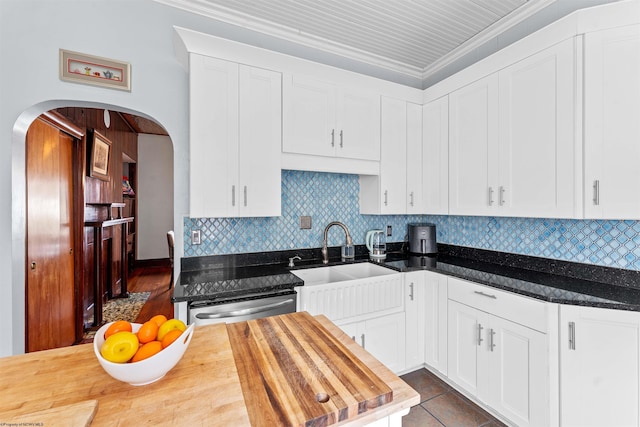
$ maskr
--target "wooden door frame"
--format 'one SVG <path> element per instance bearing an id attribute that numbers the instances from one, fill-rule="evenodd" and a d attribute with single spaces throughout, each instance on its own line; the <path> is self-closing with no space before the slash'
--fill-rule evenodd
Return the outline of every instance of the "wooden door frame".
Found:
<path id="1" fill-rule="evenodd" d="M 76 342 L 80 341 L 84 333 L 83 318 L 84 266 L 84 198 L 86 163 L 86 131 L 80 128 L 58 112 L 52 110 L 42 114 L 37 118 L 71 136 L 73 141 L 72 154 L 72 192 L 73 206 L 72 219 L 74 236 L 73 241 L 74 263 L 74 290 L 75 330 Z M 25 245 L 25 277 L 28 277 L 27 253 L 29 245 Z M 28 331 L 25 327 L 25 343 L 28 343 Z M 29 180 L 25 169 L 25 181 Z M 29 304 L 27 299 L 24 304 Z"/>

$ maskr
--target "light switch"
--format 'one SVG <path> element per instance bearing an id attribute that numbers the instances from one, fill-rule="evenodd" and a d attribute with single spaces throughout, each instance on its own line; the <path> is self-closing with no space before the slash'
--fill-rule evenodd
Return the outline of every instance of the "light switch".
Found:
<path id="1" fill-rule="evenodd" d="M 200 245 L 201 243 L 201 231 L 199 230 L 192 230 L 191 233 L 191 244 L 194 245 Z"/>

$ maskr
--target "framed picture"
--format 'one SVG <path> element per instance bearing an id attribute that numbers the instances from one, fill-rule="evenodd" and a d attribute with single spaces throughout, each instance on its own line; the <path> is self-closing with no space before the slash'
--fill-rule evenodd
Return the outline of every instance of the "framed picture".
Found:
<path id="1" fill-rule="evenodd" d="M 62 80 L 123 90 L 131 91 L 130 80 L 131 68 L 130 64 L 109 59 L 60 49 L 60 79 Z"/>
<path id="2" fill-rule="evenodd" d="M 91 147 L 89 151 L 89 176 L 106 181 L 110 181 L 109 170 L 110 157 L 112 142 L 98 132 L 94 130 L 92 134 Z"/>

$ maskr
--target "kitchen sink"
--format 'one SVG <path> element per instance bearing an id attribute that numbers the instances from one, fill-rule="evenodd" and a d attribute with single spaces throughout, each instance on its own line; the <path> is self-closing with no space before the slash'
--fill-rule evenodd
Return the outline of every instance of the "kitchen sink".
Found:
<path id="1" fill-rule="evenodd" d="M 290 271 L 304 281 L 306 286 L 332 283 L 373 277 L 397 273 L 398 272 L 381 266 L 366 262 L 361 263 L 312 268 Z"/>

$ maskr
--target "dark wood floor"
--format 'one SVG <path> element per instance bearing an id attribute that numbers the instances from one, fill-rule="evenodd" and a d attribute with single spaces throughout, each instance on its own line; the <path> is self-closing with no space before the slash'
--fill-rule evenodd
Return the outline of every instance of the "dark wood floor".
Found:
<path id="1" fill-rule="evenodd" d="M 128 290 L 131 292 L 151 292 L 151 295 L 141 310 L 136 320 L 137 323 L 143 323 L 155 315 L 159 314 L 163 314 L 169 319 L 173 318 L 173 305 L 171 302 L 171 298 L 174 288 L 169 289 L 170 273 L 170 267 L 144 267 L 134 269 L 128 280 Z"/>

